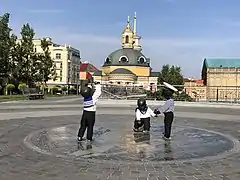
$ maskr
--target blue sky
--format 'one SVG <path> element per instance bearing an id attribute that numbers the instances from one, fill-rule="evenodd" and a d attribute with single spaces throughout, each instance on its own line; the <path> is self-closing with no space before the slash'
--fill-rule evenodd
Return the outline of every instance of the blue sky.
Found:
<path id="1" fill-rule="evenodd" d="M 125 27 L 128 15 L 133 17 L 135 12 L 137 12 L 138 24 L 138 32 L 142 39 L 143 52 L 147 57 L 151 58 L 151 65 L 154 71 L 159 71 L 163 64 L 167 63 L 181 66 L 183 71 L 184 76 L 193 77 L 200 77 L 202 63 L 204 58 L 240 58 L 240 0 L 153 0 L 149 1 L 141 0 L 76 0 L 67 1 L 59 0 L 43 0 L 39 1 L 25 0 L 9 0 L 1 2 L 0 11 L 0 15 L 8 11 L 11 15 L 11 25 L 15 33 L 19 34 L 22 24 L 26 23 L 30 23 L 35 30 L 37 38 L 45 36 L 51 37 L 57 43 L 64 44 L 68 44 L 80 50 L 82 58 L 94 64 L 100 68 L 108 54 L 114 50 L 121 47 L 121 33 Z"/>

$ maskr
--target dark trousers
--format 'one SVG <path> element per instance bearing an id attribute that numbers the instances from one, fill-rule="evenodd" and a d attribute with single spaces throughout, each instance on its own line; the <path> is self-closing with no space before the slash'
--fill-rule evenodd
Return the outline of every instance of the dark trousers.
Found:
<path id="1" fill-rule="evenodd" d="M 164 124 L 165 130 L 164 135 L 167 139 L 168 138 L 171 136 L 171 129 L 174 116 L 173 112 L 167 112 L 163 114 L 165 115 L 164 119 Z"/>
<path id="2" fill-rule="evenodd" d="M 86 130 L 87 127 L 87 140 L 92 140 L 93 134 L 93 129 L 95 122 L 95 116 L 96 112 L 94 111 L 83 111 L 83 115 L 82 115 L 80 127 L 78 133 L 78 137 L 83 137 Z"/>
<path id="3" fill-rule="evenodd" d="M 143 126 L 143 130 L 148 131 L 150 130 L 150 117 L 146 118 L 141 118 L 141 120 L 139 121 L 135 120 L 134 123 L 134 128 L 137 129 Z"/>

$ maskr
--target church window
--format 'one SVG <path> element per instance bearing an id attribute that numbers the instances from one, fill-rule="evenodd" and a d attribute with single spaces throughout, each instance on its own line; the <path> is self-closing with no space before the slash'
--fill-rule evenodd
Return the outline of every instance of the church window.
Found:
<path id="1" fill-rule="evenodd" d="M 141 56 L 138 60 L 139 63 L 142 64 L 146 62 L 146 59 L 145 58 Z"/>
<path id="2" fill-rule="evenodd" d="M 108 65 L 110 63 L 110 59 L 107 57 L 105 61 Z"/>
<path id="3" fill-rule="evenodd" d="M 119 61 L 125 63 L 129 60 L 128 59 L 126 56 L 121 56 L 123 57 L 120 57 Z"/>
<path id="4" fill-rule="evenodd" d="M 129 36 L 127 34 L 125 41 L 125 43 L 129 43 Z"/>

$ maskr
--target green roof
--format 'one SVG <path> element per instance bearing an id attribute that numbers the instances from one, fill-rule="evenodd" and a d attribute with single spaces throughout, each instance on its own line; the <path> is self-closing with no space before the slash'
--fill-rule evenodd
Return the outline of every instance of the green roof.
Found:
<path id="1" fill-rule="evenodd" d="M 204 59 L 204 65 L 208 68 L 240 68 L 240 59 Z"/>
<path id="2" fill-rule="evenodd" d="M 149 67 L 150 65 L 150 59 L 145 57 L 140 51 L 130 48 L 123 48 L 115 51 L 108 55 L 108 56 L 105 60 L 103 67 L 110 66 L 138 66 Z M 125 56 L 128 60 L 128 61 L 123 63 L 123 62 L 120 61 L 121 57 L 122 57 Z M 139 62 L 139 58 L 142 57 L 147 60 L 146 61 L 142 63 Z"/>

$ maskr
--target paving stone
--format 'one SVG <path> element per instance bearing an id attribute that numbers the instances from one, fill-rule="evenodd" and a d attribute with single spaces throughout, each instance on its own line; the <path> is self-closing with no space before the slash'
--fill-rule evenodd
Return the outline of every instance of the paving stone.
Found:
<path id="1" fill-rule="evenodd" d="M 230 135 L 239 140 L 240 122 L 209 119 L 202 119 L 199 116 L 194 119 L 175 117 L 178 119 L 174 123 L 171 145 L 165 143 L 161 138 L 162 127 L 158 123 L 152 122 L 151 137 L 148 141 L 145 136 L 141 142 L 133 136 L 131 131 L 132 123 L 132 115 L 124 115 L 124 108 L 120 115 L 115 115 L 114 122 L 111 115 L 97 115 L 95 134 L 97 145 L 90 150 L 92 154 L 87 156 L 70 154 L 77 151 L 75 138 L 79 122 L 80 117 L 75 115 L 69 116 L 62 116 L 42 117 L 19 119 L 15 119 L 4 121 L 0 121 L 0 180 L 36 179 L 45 180 L 79 179 L 80 176 L 82 180 L 101 179 L 125 180 L 129 179 L 148 179 L 177 180 L 181 179 L 192 180 L 198 179 L 203 180 L 211 179 L 212 180 L 240 180 L 240 174 L 238 170 L 240 155 L 237 151 L 223 154 L 232 148 L 232 141 L 226 135 Z M 32 134 L 32 144 L 37 145 L 41 143 L 51 156 L 27 147 L 23 140 L 28 136 Z M 223 114 L 227 114 L 228 110 L 220 110 L 219 113 Z M 47 132 L 39 138 L 38 132 Z M 199 109 L 199 112 L 204 113 L 203 109 Z M 189 106 L 186 111 L 192 111 Z M 97 153 L 105 155 L 98 157 Z M 56 157 L 56 155 L 63 155 L 63 157 Z M 239 115 L 240 113 L 236 111 L 234 113 Z M 47 146 L 42 142 L 48 142 Z M 116 145 L 111 148 L 111 144 Z M 199 162 L 196 158 L 200 158 Z M 185 141 L 183 137 L 187 138 Z M 51 142 L 48 140 L 52 138 Z"/>

